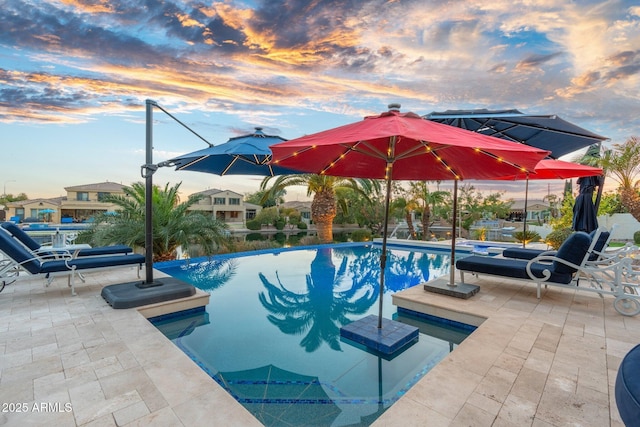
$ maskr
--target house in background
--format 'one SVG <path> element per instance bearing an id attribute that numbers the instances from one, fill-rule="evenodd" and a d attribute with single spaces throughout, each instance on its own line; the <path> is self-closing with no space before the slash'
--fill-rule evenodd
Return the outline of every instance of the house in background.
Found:
<path id="1" fill-rule="evenodd" d="M 124 195 L 124 185 L 107 181 L 107 182 L 65 187 L 66 196 L 48 199 L 33 199 L 8 203 L 6 217 L 22 222 L 35 222 L 66 223 L 91 221 L 92 217 L 98 213 L 117 210 L 117 206 L 102 200 L 108 195 Z M 246 220 L 254 218 L 263 207 L 257 205 L 246 203 L 242 194 L 227 190 L 212 189 L 197 193 L 205 197 L 189 209 L 192 210 L 209 213 L 216 218 L 226 223 L 232 228 L 243 228 Z"/>
<path id="2" fill-rule="evenodd" d="M 231 228 L 243 228 L 247 218 L 252 219 L 261 210 L 261 206 L 250 204 L 245 204 L 244 199 L 242 194 L 228 190 L 210 189 L 194 194 L 203 195 L 203 199 L 189 208 L 193 210 L 204 212 L 210 212 L 215 218 L 226 223 Z"/>
<path id="3" fill-rule="evenodd" d="M 287 201 L 280 205 L 281 207 L 286 208 L 291 208 L 296 210 L 300 213 L 302 222 L 303 220 L 308 226 L 311 222 L 311 207 L 312 201 Z"/>
<path id="4" fill-rule="evenodd" d="M 116 205 L 109 203 L 101 202 L 106 195 L 113 194 L 125 195 L 123 189 L 124 185 L 107 181 L 99 183 L 65 187 L 66 196 L 47 199 L 32 199 L 7 203 L 7 217 L 29 222 L 41 221 L 54 223 L 83 222 L 88 220 L 97 213 L 115 210 Z"/>
<path id="5" fill-rule="evenodd" d="M 527 221 L 530 222 L 538 221 L 543 222 L 547 222 L 550 216 L 550 205 L 542 200 L 529 200 L 526 205 L 527 215 Z M 525 200 L 515 200 L 510 209 L 510 214 L 507 220 L 522 222 L 524 216 Z"/>

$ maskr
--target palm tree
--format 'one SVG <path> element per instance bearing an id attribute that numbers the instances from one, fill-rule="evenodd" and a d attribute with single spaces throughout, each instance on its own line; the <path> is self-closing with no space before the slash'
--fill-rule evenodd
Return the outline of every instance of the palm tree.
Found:
<path id="1" fill-rule="evenodd" d="M 231 243 L 227 236 L 225 224 L 210 215 L 196 211 L 187 210 L 205 196 L 192 194 L 185 202 L 180 202 L 178 192 L 181 182 L 172 187 L 166 184 L 163 190 L 154 185 L 152 194 L 153 212 L 153 261 L 163 261 L 174 259 L 176 250 L 179 245 L 188 250 L 189 245 L 198 244 L 206 254 L 211 254 L 220 246 L 229 247 Z M 145 183 L 135 183 L 130 187 L 124 187 L 124 195 L 108 195 L 102 201 L 117 205 L 116 214 L 106 213 L 97 215 L 94 222 L 88 232 L 90 243 L 99 246 L 113 244 L 124 244 L 134 247 L 145 247 Z"/>
<path id="2" fill-rule="evenodd" d="M 401 210 L 407 224 L 409 236 L 415 241 L 417 234 L 413 222 L 412 213 L 417 209 L 418 205 L 416 201 L 410 198 L 398 197 L 393 200 L 392 205 L 392 209 Z"/>
<path id="3" fill-rule="evenodd" d="M 333 221 L 337 213 L 338 203 L 345 213 L 349 209 L 345 199 L 337 196 L 336 190 L 341 187 L 346 187 L 367 198 L 374 188 L 379 187 L 379 182 L 375 180 L 347 178 L 312 174 L 297 174 L 295 175 L 282 175 L 275 177 L 272 187 L 267 188 L 273 176 L 266 177 L 262 182 L 260 189 L 267 190 L 264 197 L 270 197 L 274 194 L 279 194 L 285 187 L 300 185 L 307 186 L 307 196 L 313 195 L 311 209 L 311 219 L 315 223 L 320 241 L 326 243 L 333 241 Z"/>
<path id="4" fill-rule="evenodd" d="M 622 204 L 636 220 L 640 220 L 640 196 L 638 189 L 640 182 L 637 178 L 640 173 L 640 139 L 633 135 L 622 144 L 614 144 L 612 150 L 605 151 L 600 161 L 600 163 L 606 173 L 613 176 L 616 181 L 620 184 L 618 191 Z"/>
<path id="5" fill-rule="evenodd" d="M 413 196 L 414 200 L 420 201 L 422 209 L 422 217 L 421 219 L 423 232 L 422 235 L 422 240 L 427 241 L 430 234 L 429 230 L 431 219 L 432 206 L 443 203 L 446 199 L 449 193 L 444 191 L 430 191 L 425 181 L 420 181 L 418 182 L 410 182 L 410 192 Z"/>

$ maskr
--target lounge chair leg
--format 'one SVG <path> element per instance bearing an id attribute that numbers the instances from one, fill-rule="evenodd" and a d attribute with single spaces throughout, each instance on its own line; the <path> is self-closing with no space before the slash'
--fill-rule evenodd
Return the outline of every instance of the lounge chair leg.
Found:
<path id="1" fill-rule="evenodd" d="M 75 268 L 74 268 L 69 278 L 69 285 L 71 288 L 71 294 L 72 296 L 76 296 L 77 295 L 75 289 L 75 274 L 76 276 Z"/>
<path id="2" fill-rule="evenodd" d="M 541 299 L 541 284 L 539 283 L 537 283 L 537 299 Z M 545 286 L 546 288 L 546 285 Z"/>
<path id="3" fill-rule="evenodd" d="M 460 272 L 461 283 L 464 284 L 464 273 L 465 272 L 461 271 Z"/>

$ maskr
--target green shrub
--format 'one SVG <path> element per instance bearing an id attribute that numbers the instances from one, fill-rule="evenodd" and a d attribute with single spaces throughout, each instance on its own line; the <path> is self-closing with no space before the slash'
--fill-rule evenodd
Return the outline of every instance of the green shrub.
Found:
<path id="1" fill-rule="evenodd" d="M 486 237 L 488 229 L 486 227 L 482 227 L 473 231 L 474 238 L 477 240 L 484 241 L 486 241 Z"/>
<path id="2" fill-rule="evenodd" d="M 283 230 L 286 224 L 284 218 L 280 217 L 274 222 L 274 225 L 277 230 Z"/>
<path id="3" fill-rule="evenodd" d="M 358 242 L 371 241 L 372 239 L 372 234 L 370 230 L 362 229 L 358 230 L 356 230 L 351 233 L 351 240 L 354 242 Z"/>
<path id="4" fill-rule="evenodd" d="M 297 228 L 301 230 L 306 230 L 308 228 L 306 223 L 302 221 L 301 221 L 297 223 Z"/>
<path id="5" fill-rule="evenodd" d="M 261 229 L 261 223 L 259 220 L 253 219 L 252 220 L 248 220 L 246 221 L 246 225 L 247 229 L 256 231 Z"/>
<path id="6" fill-rule="evenodd" d="M 633 236 L 634 238 L 634 242 L 636 245 L 640 245 L 640 230 L 638 231 L 636 231 Z"/>
<path id="7" fill-rule="evenodd" d="M 540 233 L 534 232 L 536 231 L 527 230 L 525 235 L 525 231 L 518 231 L 513 233 L 513 237 L 519 242 L 526 242 L 526 243 L 534 241 L 536 242 L 540 240 L 541 238 L 539 234 Z"/>
<path id="8" fill-rule="evenodd" d="M 554 249 L 557 250 L 562 244 L 574 231 L 570 228 L 560 228 L 555 230 L 554 230 L 547 235 L 545 242 Z"/>

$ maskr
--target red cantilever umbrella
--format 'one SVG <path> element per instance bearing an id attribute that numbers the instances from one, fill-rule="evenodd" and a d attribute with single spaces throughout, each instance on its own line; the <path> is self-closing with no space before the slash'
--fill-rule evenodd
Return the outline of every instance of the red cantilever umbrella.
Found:
<path id="1" fill-rule="evenodd" d="M 476 179 L 489 179 L 527 171 L 533 171 L 537 163 L 550 152 L 544 150 L 495 138 L 426 120 L 413 113 L 399 113 L 399 104 L 392 104 L 389 111 L 379 115 L 366 117 L 361 121 L 269 146 L 273 153 L 272 164 L 309 173 L 346 177 L 381 179 L 387 179 L 384 228 L 382 246 L 378 329 L 382 325 L 382 299 L 384 291 L 384 270 L 386 259 L 387 222 L 389 207 L 391 180 L 451 180 Z M 451 285 L 453 285 L 453 261 L 455 254 L 455 239 L 452 244 Z M 456 196 L 457 185 L 454 185 L 454 200 Z"/>
<path id="2" fill-rule="evenodd" d="M 603 170 L 600 168 L 564 161 L 551 159 L 544 159 L 537 164 L 534 170 L 534 174 L 525 173 L 521 172 L 516 174 L 499 178 L 501 180 L 526 180 L 525 193 L 525 200 L 523 224 L 523 229 L 526 235 L 526 229 L 527 205 L 529 180 L 533 179 L 537 180 L 546 179 L 563 179 L 599 176 L 603 175 Z M 527 244 L 523 241 L 523 247 Z"/>

